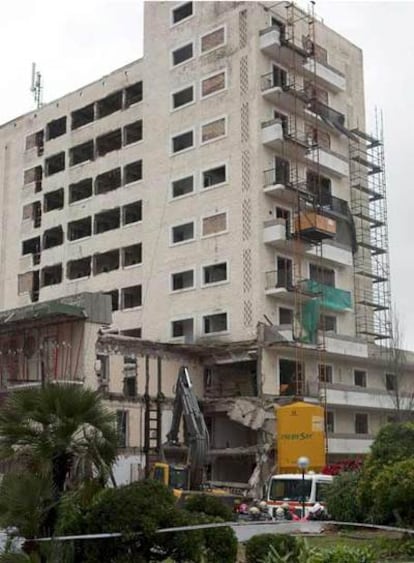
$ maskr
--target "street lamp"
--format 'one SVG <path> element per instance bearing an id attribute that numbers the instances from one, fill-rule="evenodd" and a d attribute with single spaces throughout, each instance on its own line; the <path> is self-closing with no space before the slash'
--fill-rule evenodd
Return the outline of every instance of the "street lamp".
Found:
<path id="1" fill-rule="evenodd" d="M 304 456 L 302 456 L 298 458 L 297 463 L 298 468 L 301 470 L 302 476 L 302 516 L 304 519 L 305 515 L 305 482 L 305 473 L 310 463 L 310 459 Z"/>

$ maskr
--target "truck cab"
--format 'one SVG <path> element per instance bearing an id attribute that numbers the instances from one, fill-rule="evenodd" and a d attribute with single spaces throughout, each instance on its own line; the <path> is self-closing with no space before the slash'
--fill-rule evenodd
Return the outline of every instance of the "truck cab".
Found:
<path id="1" fill-rule="evenodd" d="M 173 490 L 174 494 L 177 498 L 181 497 L 182 492 L 188 488 L 188 472 L 187 467 L 181 465 L 169 464 L 161 462 L 156 462 L 152 468 L 150 477 L 155 480 L 159 481 L 169 488 Z"/>
<path id="2" fill-rule="evenodd" d="M 327 487 L 329 487 L 333 480 L 333 476 L 309 472 L 304 475 L 303 482 L 302 475 L 297 473 L 272 475 L 269 480 L 265 489 L 265 498 L 268 508 L 269 513 L 274 519 L 276 509 L 283 504 L 287 503 L 296 514 L 301 517 L 306 516 L 310 508 L 317 502 L 324 506 Z M 305 501 L 305 514 L 302 514 L 302 504 L 303 498 Z"/>

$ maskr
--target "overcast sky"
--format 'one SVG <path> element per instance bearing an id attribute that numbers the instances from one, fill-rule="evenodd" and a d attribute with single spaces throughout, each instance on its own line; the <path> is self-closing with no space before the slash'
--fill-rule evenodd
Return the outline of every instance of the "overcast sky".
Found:
<path id="1" fill-rule="evenodd" d="M 1 3 L 0 34 L 1 69 L 2 73 L 0 96 L 0 124 L 35 107 L 29 90 L 32 61 L 36 61 L 44 79 L 44 101 L 48 102 L 90 82 L 141 56 L 143 15 L 142 2 L 135 0 L 73 0 L 66 2 L 55 0 L 5 0 Z M 404 329 L 406 346 L 414 350 L 414 253 L 410 250 L 414 244 L 410 225 L 414 225 L 414 182 L 411 165 L 414 158 L 411 146 L 414 127 L 414 114 L 412 106 L 414 35 L 412 28 L 414 17 L 414 2 L 371 2 L 316 0 L 316 12 L 327 24 L 362 48 L 364 52 L 367 110 L 368 117 L 372 116 L 376 105 L 384 110 L 392 282 L 393 299 Z M 412 190 L 413 196 L 407 197 Z"/>

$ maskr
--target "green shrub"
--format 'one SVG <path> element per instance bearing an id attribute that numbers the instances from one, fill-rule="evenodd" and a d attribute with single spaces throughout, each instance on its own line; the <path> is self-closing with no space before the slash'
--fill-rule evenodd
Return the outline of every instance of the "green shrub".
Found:
<path id="1" fill-rule="evenodd" d="M 328 549 L 320 550 L 320 555 L 315 559 L 311 559 L 310 563 L 374 563 L 377 559 L 377 558 L 373 551 L 367 548 L 342 545 L 336 546 L 338 547 Z"/>
<path id="2" fill-rule="evenodd" d="M 375 476 L 372 485 L 373 496 L 370 511 L 371 519 L 378 523 L 406 525 L 411 527 L 414 523 L 414 457 L 385 467 Z"/>
<path id="3" fill-rule="evenodd" d="M 327 490 L 326 496 L 328 513 L 333 520 L 345 522 L 359 522 L 363 521 L 363 513 L 357 501 L 357 494 L 360 477 L 360 471 L 355 472 L 347 471 L 336 476 L 331 485 Z"/>
<path id="4" fill-rule="evenodd" d="M 184 509 L 190 512 L 194 512 L 203 513 L 214 517 L 218 517 L 227 522 L 233 520 L 234 515 L 231 509 L 218 497 L 205 494 L 196 494 L 188 497 L 184 503 Z"/>
<path id="5" fill-rule="evenodd" d="M 221 527 L 223 528 L 208 529 L 204 530 L 204 535 L 206 559 L 207 563 L 234 563 L 237 561 L 238 543 L 236 536 L 232 528 L 228 527 Z"/>
<path id="6" fill-rule="evenodd" d="M 285 556 L 289 555 L 289 563 L 297 563 L 300 550 L 300 545 L 294 536 L 268 533 L 254 536 L 246 542 L 246 548 L 245 550 L 247 563 L 257 563 L 266 560 L 270 552 L 271 545 L 279 556 L 285 557 Z"/>

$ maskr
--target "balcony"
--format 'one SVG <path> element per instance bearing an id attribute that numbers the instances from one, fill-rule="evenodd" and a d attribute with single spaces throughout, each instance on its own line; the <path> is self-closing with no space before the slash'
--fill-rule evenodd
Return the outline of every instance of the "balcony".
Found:
<path id="1" fill-rule="evenodd" d="M 350 291 L 339 289 L 335 287 L 327 285 L 311 279 L 309 279 L 300 281 L 300 290 L 305 294 L 310 296 L 319 297 L 321 306 L 330 310 L 340 312 L 352 310 L 352 295 Z"/>
<path id="2" fill-rule="evenodd" d="M 311 148 L 306 156 L 306 160 L 313 162 L 315 166 L 319 165 L 320 171 L 329 174 L 333 174 L 338 177 L 349 177 L 349 165 L 348 161 L 345 157 L 326 148 Z"/>
<path id="3" fill-rule="evenodd" d="M 316 77 L 316 80 L 323 86 L 335 92 L 343 92 L 346 88 L 346 80 L 344 75 L 339 71 L 330 65 L 315 61 L 311 59 L 308 59 L 303 66 L 304 74 L 308 76 Z"/>
<path id="4" fill-rule="evenodd" d="M 274 220 L 265 221 L 263 225 L 264 228 L 263 233 L 263 242 L 281 250 L 287 250 L 292 246 L 292 242 L 289 238 L 287 221 L 283 219 L 276 219 Z"/>
<path id="5" fill-rule="evenodd" d="M 270 57 L 276 56 L 281 46 L 280 35 L 280 28 L 274 26 L 267 28 L 260 31 L 259 42 L 259 46 L 261 51 L 266 55 Z"/>
<path id="6" fill-rule="evenodd" d="M 310 100 L 306 92 L 295 83 L 289 80 L 287 75 L 282 75 L 280 72 L 274 71 L 261 76 L 261 86 L 262 96 L 269 102 L 290 112 L 297 111 L 297 101 L 305 103 L 310 102 Z"/>
<path id="7" fill-rule="evenodd" d="M 351 386 L 336 384 L 328 384 L 326 391 L 326 401 L 329 406 L 351 407 L 357 409 L 396 410 L 396 397 L 392 393 L 385 390 L 378 389 L 358 388 Z M 404 399 L 400 396 L 400 408 L 410 410 L 412 406 L 409 397 L 404 403 Z"/>
<path id="8" fill-rule="evenodd" d="M 352 251 L 348 248 L 340 245 L 333 241 L 326 240 L 322 242 L 322 250 L 318 249 L 317 247 L 313 246 L 306 251 L 306 254 L 309 256 L 323 257 L 324 263 L 328 264 L 332 264 L 334 266 L 349 266 L 349 267 L 353 265 L 353 258 Z"/>
<path id="9" fill-rule="evenodd" d="M 282 121 L 279 119 L 274 119 L 266 122 L 263 122 L 261 126 L 262 130 L 262 143 L 267 146 L 273 149 L 277 149 L 281 146 L 284 141 L 284 137 Z"/>
<path id="10" fill-rule="evenodd" d="M 328 434 L 328 451 L 330 455 L 335 454 L 368 454 L 374 438 L 372 435 L 341 434 L 334 434 Z"/>
<path id="11" fill-rule="evenodd" d="M 294 289 L 292 272 L 288 269 L 277 270 L 266 272 L 265 293 L 268 296 L 276 297 L 288 302 L 293 303 L 295 299 L 295 294 Z"/>

